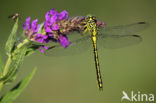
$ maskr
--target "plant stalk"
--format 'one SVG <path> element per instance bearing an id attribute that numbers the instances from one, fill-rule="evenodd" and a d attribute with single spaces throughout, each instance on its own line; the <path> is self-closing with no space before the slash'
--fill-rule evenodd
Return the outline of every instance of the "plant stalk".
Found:
<path id="1" fill-rule="evenodd" d="M 19 43 L 17 46 L 17 48 L 13 51 L 14 52 L 10 54 L 12 55 L 9 55 L 8 59 L 3 70 L 3 72 L 1 76 L 0 77 L 2 78 L 6 76 L 9 70 L 9 68 L 12 62 L 12 57 L 15 56 L 16 53 L 18 53 L 18 50 L 26 44 L 30 42 L 28 39 L 24 39 L 23 42 Z M 0 92 L 3 87 L 3 82 L 0 82 Z"/>
<path id="2" fill-rule="evenodd" d="M 2 77 L 4 77 L 7 73 L 12 62 L 11 56 L 9 56 L 9 57 L 3 70 Z"/>

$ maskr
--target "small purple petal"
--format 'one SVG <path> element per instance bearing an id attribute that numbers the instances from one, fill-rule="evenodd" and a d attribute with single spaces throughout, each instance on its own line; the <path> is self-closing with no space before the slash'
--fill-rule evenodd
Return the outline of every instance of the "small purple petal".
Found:
<path id="1" fill-rule="evenodd" d="M 59 30 L 59 28 L 58 24 L 54 24 L 56 25 L 52 26 L 52 30 Z"/>
<path id="2" fill-rule="evenodd" d="M 26 20 L 26 22 L 30 22 L 31 17 L 29 16 Z"/>
<path id="3" fill-rule="evenodd" d="M 34 32 L 36 28 L 36 24 L 38 21 L 38 19 L 34 20 L 33 20 L 31 24 L 31 28 Z"/>
<path id="4" fill-rule="evenodd" d="M 39 47 L 39 49 L 42 53 L 46 52 L 41 48 L 43 47 Z"/>
<path id="5" fill-rule="evenodd" d="M 48 12 L 52 15 L 56 15 L 57 13 L 57 11 L 55 11 L 55 8 L 52 9 Z"/>
<path id="6" fill-rule="evenodd" d="M 42 43 L 47 43 L 51 40 L 48 39 L 48 35 L 37 34 L 35 37 L 35 41 Z"/>
<path id="7" fill-rule="evenodd" d="M 45 27 L 45 32 L 52 32 L 52 31 L 49 27 Z"/>
<path id="8" fill-rule="evenodd" d="M 48 21 L 45 21 L 44 23 L 44 27 L 50 26 L 49 25 Z"/>
<path id="9" fill-rule="evenodd" d="M 67 46 L 71 44 L 68 40 L 68 39 L 65 35 L 61 35 L 59 38 L 59 41 L 61 45 L 65 48 L 69 47 Z"/>
<path id="10" fill-rule="evenodd" d="M 24 30 L 27 30 L 27 27 L 25 22 L 23 25 Z"/>
<path id="11" fill-rule="evenodd" d="M 48 38 L 48 35 L 42 35 L 44 36 L 41 38 L 46 39 Z"/>
<path id="12" fill-rule="evenodd" d="M 50 38 L 54 37 L 53 34 L 48 34 L 48 37 L 52 37 Z"/>
<path id="13" fill-rule="evenodd" d="M 47 12 L 45 16 L 46 21 L 49 21 L 50 19 L 49 12 Z"/>
<path id="14" fill-rule="evenodd" d="M 36 34 L 39 30 L 41 24 L 38 24 L 35 29 L 34 31 Z"/>
<path id="15" fill-rule="evenodd" d="M 63 10 L 60 14 L 59 12 L 59 16 L 58 19 L 60 20 L 68 18 L 68 12 L 64 10 L 64 12 Z"/>
<path id="16" fill-rule="evenodd" d="M 57 16 L 55 15 L 51 17 L 50 20 L 51 25 L 52 25 L 56 22 L 57 18 Z"/>
<path id="17" fill-rule="evenodd" d="M 27 18 L 25 24 L 26 22 L 26 29 L 30 29 L 30 21 L 31 17 L 29 17 Z"/>

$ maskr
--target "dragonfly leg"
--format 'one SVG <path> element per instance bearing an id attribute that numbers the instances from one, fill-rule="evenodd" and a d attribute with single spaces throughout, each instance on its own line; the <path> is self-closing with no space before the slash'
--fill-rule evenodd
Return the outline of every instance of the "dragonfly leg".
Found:
<path id="1" fill-rule="evenodd" d="M 84 29 L 83 33 L 83 36 L 88 30 L 88 29 Z M 85 24 L 84 28 L 87 26 Z"/>

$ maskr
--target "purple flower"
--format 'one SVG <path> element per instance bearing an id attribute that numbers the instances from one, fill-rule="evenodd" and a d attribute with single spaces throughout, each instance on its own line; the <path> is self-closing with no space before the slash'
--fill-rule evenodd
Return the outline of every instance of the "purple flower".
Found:
<path id="1" fill-rule="evenodd" d="M 45 17 L 44 28 L 45 26 L 45 31 L 48 35 L 49 33 L 54 35 L 54 37 L 59 37 L 57 38 L 61 45 L 66 48 L 68 47 L 69 44 L 70 46 L 70 42 L 69 42 L 67 37 L 66 36 L 61 34 L 58 32 L 57 31 L 59 31 L 59 27 L 57 23 L 58 21 L 63 20 L 68 18 L 68 12 L 66 11 L 65 10 L 59 13 L 53 8 L 54 9 L 52 9 L 46 13 Z M 57 32 L 54 33 L 55 30 Z"/>
<path id="2" fill-rule="evenodd" d="M 68 17 L 68 12 L 66 11 L 65 10 L 59 13 L 57 11 L 56 12 L 54 8 L 52 9 L 46 13 L 45 17 L 45 21 L 44 25 L 45 29 L 46 32 L 50 32 L 51 34 L 52 31 L 56 31 L 60 29 L 59 28 L 58 24 L 55 23 L 60 20 L 67 19 Z"/>
<path id="3" fill-rule="evenodd" d="M 31 17 L 28 17 L 23 25 L 23 27 L 26 32 L 25 31 L 25 36 L 29 39 L 36 42 L 43 43 L 47 43 L 51 41 L 54 42 L 58 42 L 65 48 L 66 48 L 71 44 L 68 40 L 67 36 L 61 33 L 60 34 L 60 30 L 59 26 L 61 25 L 58 25 L 61 20 L 68 19 L 68 12 L 66 11 L 65 10 L 59 13 L 56 11 L 54 10 L 56 9 L 52 9 L 45 14 L 45 18 L 43 32 L 41 33 L 39 32 L 40 24 L 37 25 L 38 20 L 37 19 L 32 21 L 31 23 L 30 21 Z M 42 52 L 46 52 L 42 49 L 47 49 L 49 48 L 44 45 L 43 45 L 39 47 L 39 50 Z"/>
<path id="4" fill-rule="evenodd" d="M 49 39 L 53 37 L 53 35 L 51 34 L 46 34 L 44 35 L 40 33 L 38 33 L 40 25 L 41 24 L 36 25 L 38 20 L 37 19 L 32 21 L 32 24 L 30 21 L 31 18 L 29 16 L 26 20 L 26 21 L 23 25 L 23 27 L 26 32 L 25 31 L 25 36 L 29 38 L 30 40 L 42 43 L 47 43 L 51 40 Z M 55 28 L 57 28 L 56 26 Z"/>
<path id="5" fill-rule="evenodd" d="M 23 27 L 25 31 L 29 31 L 33 32 L 33 34 L 37 33 L 39 29 L 40 25 L 41 24 L 36 25 L 36 23 L 39 21 L 37 19 L 32 21 L 32 23 L 30 23 L 30 19 L 32 18 L 28 17 L 26 20 L 26 21 L 23 25 Z"/>
<path id="6" fill-rule="evenodd" d="M 69 47 L 67 46 L 71 44 L 68 40 L 68 39 L 66 35 L 60 35 L 58 39 L 61 45 L 65 48 Z"/>

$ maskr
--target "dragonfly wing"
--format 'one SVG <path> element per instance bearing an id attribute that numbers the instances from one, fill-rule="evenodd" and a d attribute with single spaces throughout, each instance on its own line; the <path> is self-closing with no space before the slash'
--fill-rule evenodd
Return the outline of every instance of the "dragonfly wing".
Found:
<path id="1" fill-rule="evenodd" d="M 79 33 L 74 33 L 67 35 L 68 37 L 68 39 L 71 44 L 72 45 L 70 45 L 66 48 L 62 47 L 59 43 L 55 43 L 55 45 L 51 46 L 45 53 L 46 55 L 51 56 L 62 56 L 75 55 L 83 52 L 87 50 L 88 50 L 88 49 L 91 44 L 89 35 L 82 35 Z"/>
<path id="2" fill-rule="evenodd" d="M 139 22 L 135 23 L 126 25 L 115 26 L 102 28 L 98 31 L 101 33 L 108 33 L 118 35 L 132 35 L 145 29 L 150 26 L 149 25 L 149 24 L 145 22 Z"/>
<path id="3" fill-rule="evenodd" d="M 108 27 L 103 28 L 99 30 L 98 40 L 98 44 L 105 48 L 113 49 L 120 48 L 136 44 L 142 41 L 142 38 L 138 35 L 134 34 L 141 31 L 145 29 L 149 26 L 149 24 L 145 22 L 139 22 L 137 23 L 136 23 L 125 25 L 116 26 Z"/>
<path id="4" fill-rule="evenodd" d="M 138 35 L 104 35 L 106 36 L 101 37 L 103 36 L 98 37 L 98 45 L 102 46 L 104 48 L 113 49 L 125 47 L 132 45 L 137 44 L 142 41 L 142 38 Z"/>
<path id="5" fill-rule="evenodd" d="M 145 22 L 137 22 L 139 23 L 135 23 L 126 25 L 115 26 L 111 27 L 106 27 L 99 30 L 98 40 L 98 44 L 102 45 L 105 48 L 111 48 L 111 49 L 124 47 L 126 46 L 133 45 L 138 43 L 142 40 L 140 36 L 136 35 L 135 34 L 135 33 L 140 31 L 143 30 L 148 27 L 149 24 Z M 93 46 L 91 46 L 92 44 L 90 38 L 91 37 L 87 34 L 82 35 L 82 33 L 79 33 L 75 32 L 77 33 L 72 33 L 67 35 L 68 37 L 68 39 L 71 43 L 68 48 L 63 48 L 60 44 L 56 43 L 55 44 L 51 46 L 49 50 L 47 50 L 45 54 L 49 56 L 50 55 L 55 56 L 59 56 L 72 55 L 81 53 L 87 50 Z"/>

